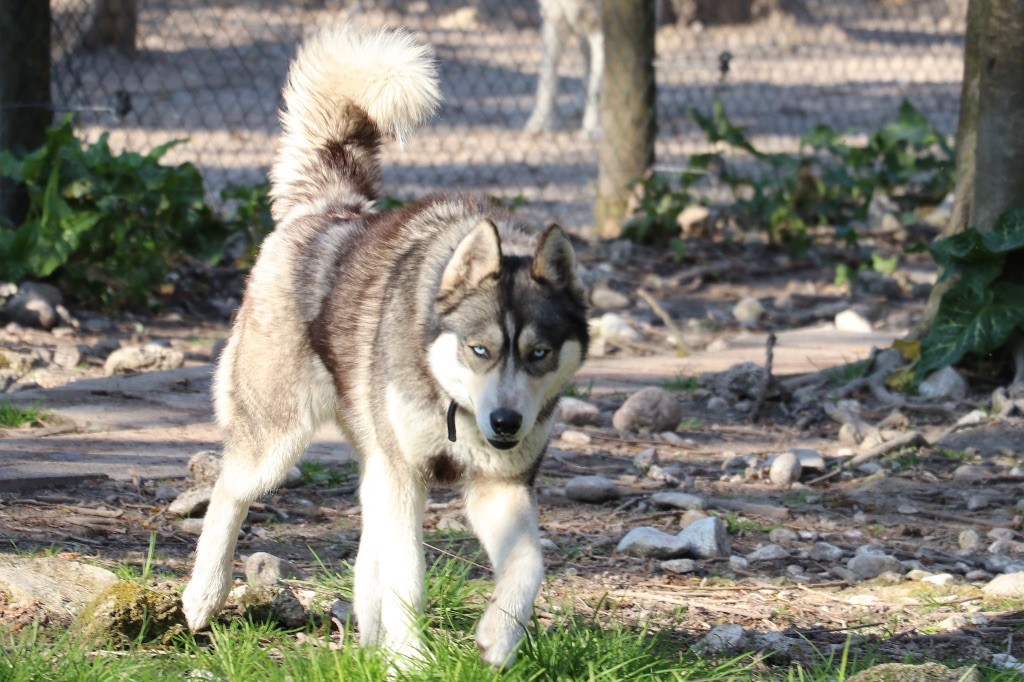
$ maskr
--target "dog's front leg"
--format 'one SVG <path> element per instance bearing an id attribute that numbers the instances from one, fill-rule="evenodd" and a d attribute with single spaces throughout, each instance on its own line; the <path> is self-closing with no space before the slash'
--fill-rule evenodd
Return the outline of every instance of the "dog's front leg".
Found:
<path id="1" fill-rule="evenodd" d="M 355 568 L 354 607 L 362 646 L 382 646 L 400 659 L 399 663 L 421 658 L 419 618 L 423 611 L 424 563 L 422 523 L 425 493 L 425 487 L 404 462 L 395 461 L 381 450 L 364 457 L 360 493 L 362 513 L 362 533 Z"/>
<path id="2" fill-rule="evenodd" d="M 604 69 L 604 34 L 599 30 L 589 34 L 586 38 L 589 48 L 590 57 L 587 75 L 588 79 L 585 107 L 582 123 L 582 131 L 586 136 L 595 137 L 599 135 L 599 101 Z"/>
<path id="3" fill-rule="evenodd" d="M 539 542 L 535 501 L 531 490 L 526 484 L 507 481 L 478 481 L 467 489 L 467 513 L 474 530 L 488 554 L 494 567 L 496 584 L 492 598 L 477 628 L 477 641 L 483 660 L 496 667 L 509 666 L 515 659 L 515 649 L 524 633 L 524 628 L 531 615 L 535 598 L 543 578 L 543 562 Z"/>
<path id="4" fill-rule="evenodd" d="M 545 17 L 542 26 L 543 51 L 538 74 L 538 81 L 534 109 L 524 129 L 530 132 L 553 129 L 555 123 L 555 103 L 558 87 L 558 77 L 557 68 L 563 52 L 566 38 L 570 29 L 561 16 Z"/>

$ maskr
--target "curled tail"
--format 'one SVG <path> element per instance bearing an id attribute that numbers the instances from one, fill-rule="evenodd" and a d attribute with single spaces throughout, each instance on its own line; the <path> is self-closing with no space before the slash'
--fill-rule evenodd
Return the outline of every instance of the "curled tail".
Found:
<path id="1" fill-rule="evenodd" d="M 427 46 L 417 43 L 412 33 L 399 29 L 369 30 L 345 26 L 321 31 L 303 44 L 290 68 L 284 91 L 285 108 L 281 114 L 283 134 L 270 176 L 274 219 L 279 222 L 295 208 L 323 206 L 323 202 L 361 203 L 375 198 L 380 180 L 379 146 L 383 135 L 402 140 L 434 112 L 440 99 L 436 65 Z"/>

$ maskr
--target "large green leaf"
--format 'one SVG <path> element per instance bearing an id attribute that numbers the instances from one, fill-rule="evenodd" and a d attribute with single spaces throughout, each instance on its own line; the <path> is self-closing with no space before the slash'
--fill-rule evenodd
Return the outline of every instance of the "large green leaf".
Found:
<path id="1" fill-rule="evenodd" d="M 930 332 L 922 342 L 922 356 L 917 368 L 917 376 L 919 380 L 933 370 L 952 365 L 968 353 L 982 354 L 995 350 L 1004 344 L 1012 331 L 1024 322 L 1024 296 L 1019 295 L 1024 289 L 1018 286 L 1000 283 L 990 289 L 980 290 L 956 285 L 943 296 Z"/>
<path id="2" fill-rule="evenodd" d="M 992 230 L 984 234 L 983 241 L 986 248 L 992 253 L 1003 253 L 1024 248 L 1024 208 L 1014 208 L 1001 215 Z"/>

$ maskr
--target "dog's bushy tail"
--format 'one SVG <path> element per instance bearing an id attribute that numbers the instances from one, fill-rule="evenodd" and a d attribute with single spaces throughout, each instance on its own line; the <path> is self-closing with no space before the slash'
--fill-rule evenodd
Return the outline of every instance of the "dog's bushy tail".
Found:
<path id="1" fill-rule="evenodd" d="M 279 221 L 294 209 L 316 210 L 330 201 L 356 205 L 375 198 L 380 180 L 379 146 L 383 135 L 403 140 L 432 114 L 441 99 L 436 66 L 428 47 L 417 42 L 411 33 L 398 29 L 366 30 L 349 25 L 323 30 L 305 42 L 291 65 L 284 91 L 285 108 L 281 114 L 283 133 L 271 175 L 274 220 Z"/>

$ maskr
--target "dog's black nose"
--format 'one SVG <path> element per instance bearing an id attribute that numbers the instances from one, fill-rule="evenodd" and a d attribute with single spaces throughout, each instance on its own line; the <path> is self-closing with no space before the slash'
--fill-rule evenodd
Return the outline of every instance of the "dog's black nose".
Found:
<path id="1" fill-rule="evenodd" d="M 490 418 L 491 425 L 496 434 L 503 436 L 510 436 L 517 433 L 522 423 L 522 415 L 516 411 L 505 408 L 499 408 L 491 413 Z"/>

